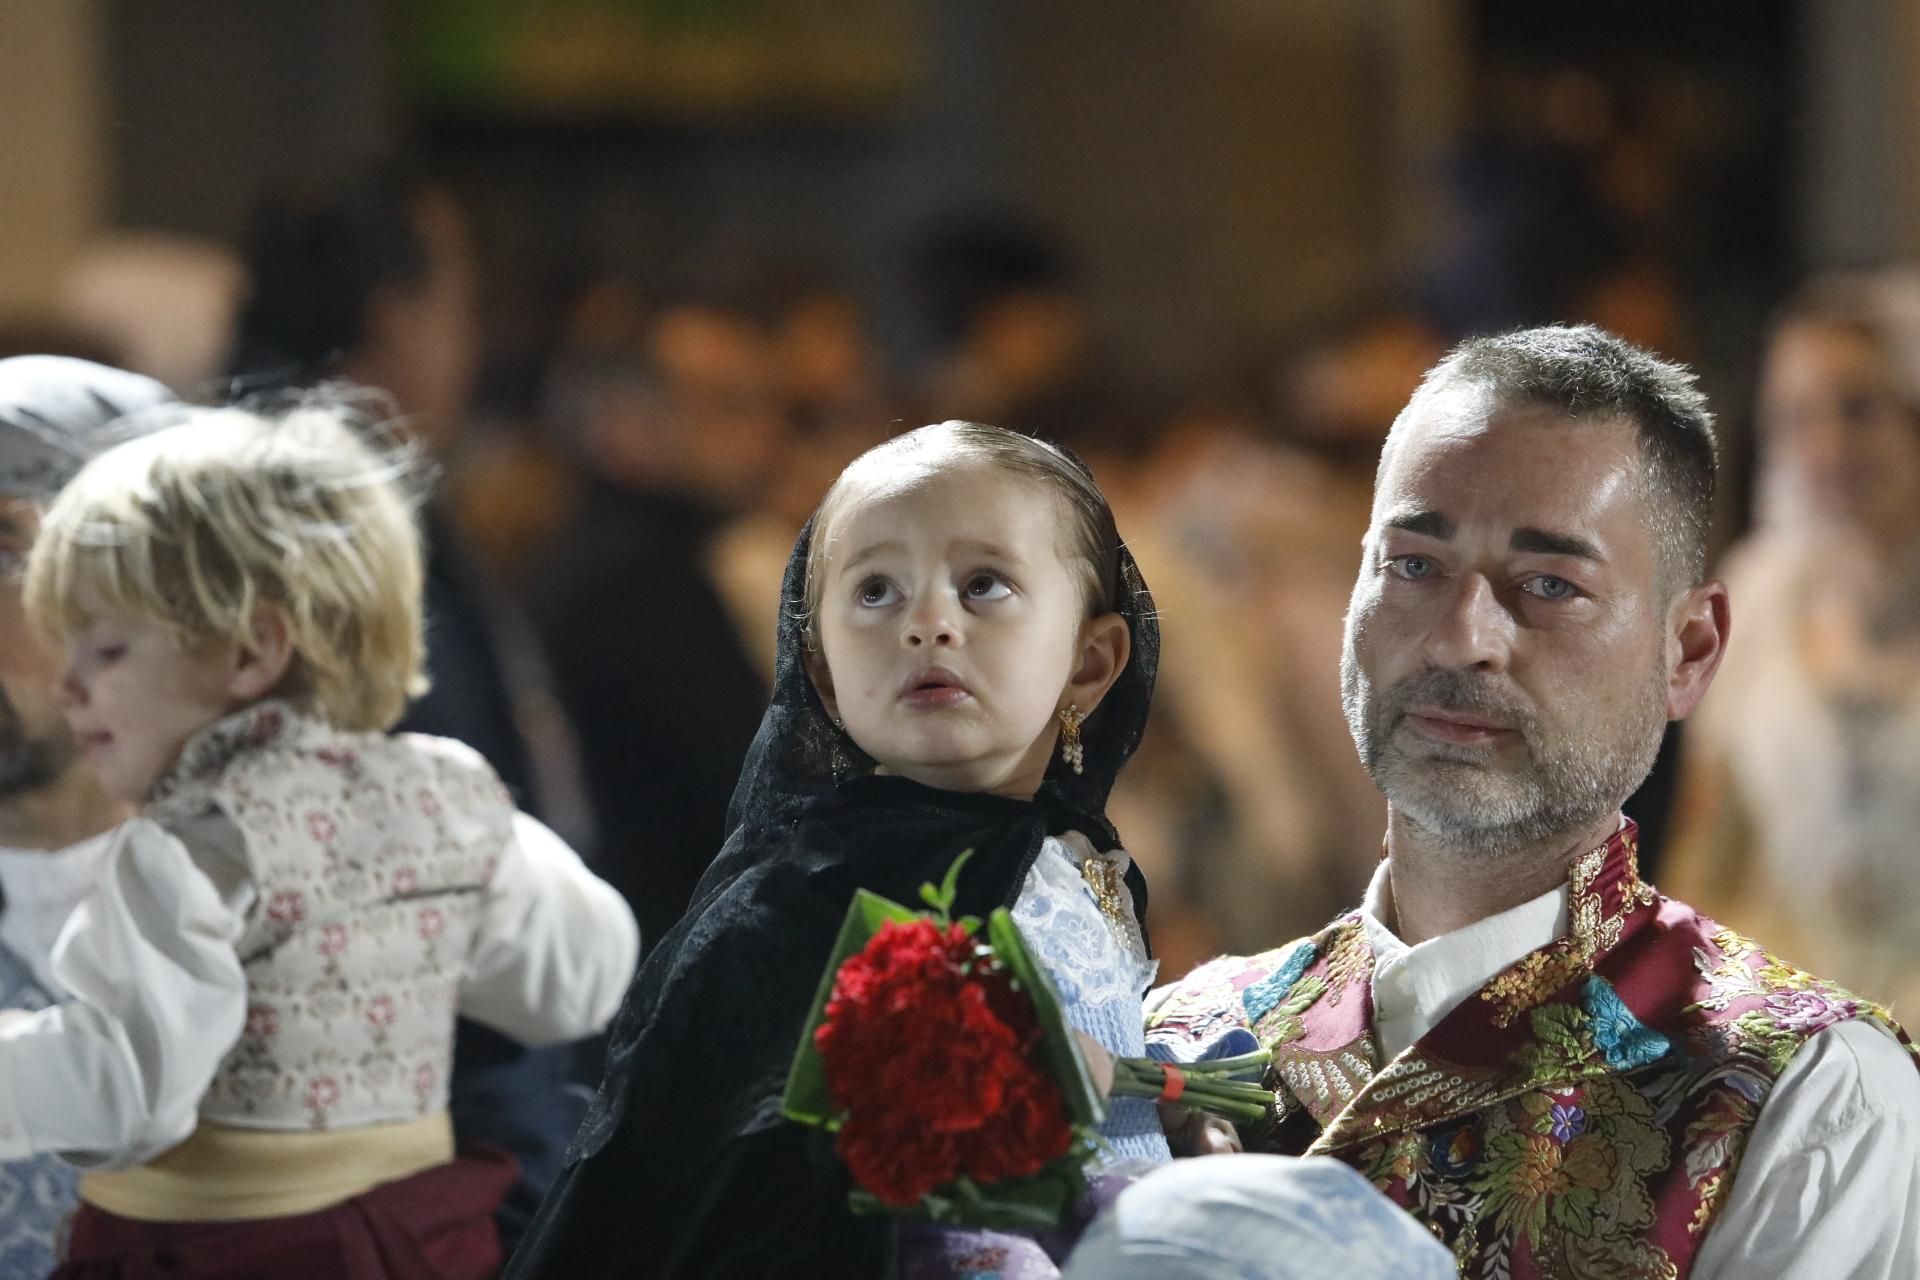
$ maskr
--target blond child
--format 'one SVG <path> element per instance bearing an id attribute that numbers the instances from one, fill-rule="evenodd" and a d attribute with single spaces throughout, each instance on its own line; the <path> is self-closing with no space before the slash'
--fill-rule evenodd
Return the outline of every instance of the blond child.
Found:
<path id="1" fill-rule="evenodd" d="M 117 835 L 106 873 L 61 935 L 53 966 L 74 999 L 44 1012 L 0 1018 L 0 1159 L 51 1149 L 88 1168 L 62 1277 L 118 1275 L 164 1261 L 177 1276 L 491 1276 L 501 1261 L 491 1214 L 513 1171 L 497 1153 L 456 1157 L 445 1106 L 456 1013 L 534 1045 L 591 1035 L 611 1018 L 638 953 L 632 913 L 551 832 L 517 811 L 484 761 L 453 741 L 385 732 L 424 686 L 420 550 L 401 455 L 372 446 L 341 409 L 316 402 L 275 418 L 235 409 L 192 411 L 179 423 L 108 451 L 84 468 L 47 513 L 27 570 L 26 605 L 70 655 L 63 687 L 70 728 L 108 792 L 142 809 Z"/>

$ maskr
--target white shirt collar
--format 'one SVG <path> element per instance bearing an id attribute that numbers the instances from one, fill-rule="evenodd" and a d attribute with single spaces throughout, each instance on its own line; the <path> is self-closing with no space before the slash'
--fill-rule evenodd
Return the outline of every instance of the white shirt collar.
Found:
<path id="1" fill-rule="evenodd" d="M 1569 891 L 1565 883 L 1537 897 L 1466 927 L 1409 947 L 1386 924 L 1389 864 L 1384 858 L 1376 869 L 1362 905 L 1361 919 L 1375 958 L 1372 977 L 1375 1008 L 1375 1035 L 1384 1060 L 1395 1058 L 1495 976 L 1530 953 L 1555 941 L 1569 931 Z"/>

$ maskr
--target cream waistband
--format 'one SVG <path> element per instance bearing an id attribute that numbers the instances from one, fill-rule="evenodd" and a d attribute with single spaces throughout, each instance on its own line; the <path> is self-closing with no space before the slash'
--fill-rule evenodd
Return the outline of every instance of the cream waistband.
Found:
<path id="1" fill-rule="evenodd" d="M 449 1114 L 440 1111 L 413 1121 L 333 1132 L 317 1131 L 252 1130 L 203 1122 L 188 1139 L 145 1164 L 122 1170 L 89 1174 L 81 1179 L 79 1193 L 82 1200 L 110 1213 L 145 1221 L 232 1221 L 296 1215 L 326 1209 L 380 1185 L 452 1160 L 454 1144 Z"/>

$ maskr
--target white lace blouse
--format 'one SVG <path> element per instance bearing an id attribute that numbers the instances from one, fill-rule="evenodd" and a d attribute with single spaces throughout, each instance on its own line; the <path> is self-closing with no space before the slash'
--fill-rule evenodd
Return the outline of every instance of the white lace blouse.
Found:
<path id="1" fill-rule="evenodd" d="M 1123 919 L 1116 920 L 1104 913 L 1081 868 L 1091 860 L 1106 860 L 1122 875 L 1131 861 L 1122 849 L 1100 854 L 1079 832 L 1046 839 L 1013 908 L 1013 917 L 1036 960 L 1045 967 L 1060 994 L 1069 1024 L 1090 1036 L 1116 1056 L 1145 1056 L 1142 998 L 1158 967 L 1148 958 L 1121 880 Z M 1104 1163 L 1165 1162 L 1171 1157 L 1153 1102 L 1145 1099 L 1112 1098 L 1100 1132 L 1112 1149 Z"/>

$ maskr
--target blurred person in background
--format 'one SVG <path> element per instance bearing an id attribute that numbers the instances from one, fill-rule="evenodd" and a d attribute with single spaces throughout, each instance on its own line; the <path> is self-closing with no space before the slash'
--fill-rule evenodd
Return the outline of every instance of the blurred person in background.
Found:
<path id="1" fill-rule="evenodd" d="M 1312 930 L 1361 889 L 1376 859 L 1384 803 L 1352 753 L 1335 681 L 1345 612 L 1381 444 L 1396 415 L 1442 349 L 1441 338 L 1417 314 L 1383 302 L 1313 334 L 1281 363 L 1269 396 L 1278 425 L 1245 415 L 1191 414 L 1176 422 L 1138 473 L 1145 478 L 1123 507 L 1142 567 L 1170 585 L 1157 592 L 1167 641 L 1161 679 L 1161 709 L 1187 752 L 1187 788 L 1163 793 L 1185 835 L 1166 847 L 1208 849 L 1207 856 L 1155 882 L 1184 885 L 1216 947 L 1256 947 L 1275 927 Z"/>
<path id="2" fill-rule="evenodd" d="M 624 326 L 588 326 L 615 341 L 578 341 L 552 374 L 551 415 L 587 476 L 572 522 L 562 527 L 528 578 L 528 606 L 554 664 L 557 687 L 580 738 L 587 786 L 601 829 L 601 873 L 625 894 L 641 921 L 644 945 L 659 939 L 684 911 L 696 882 L 724 838 L 727 803 L 766 701 L 766 687 L 710 569 L 715 537 L 736 517 L 762 501 L 789 430 L 780 395 L 773 334 L 756 313 L 725 298 L 697 297 L 671 303 L 646 316 L 633 341 L 616 340 Z"/>
<path id="3" fill-rule="evenodd" d="M 823 279 L 796 275 L 774 286 L 773 356 L 780 398 L 788 427 L 755 501 L 715 535 L 708 558 L 713 577 L 738 625 L 744 645 L 765 681 L 772 679 L 776 647 L 778 584 L 794 541 L 818 498 L 851 460 L 902 428 L 892 408 L 881 360 L 858 302 Z"/>
<path id="4" fill-rule="evenodd" d="M 65 659 L 27 623 L 21 597 L 22 574 L 43 510 L 88 457 L 112 438 L 115 419 L 171 402 L 167 389 L 150 379 L 80 359 L 46 356 L 0 358 L 0 891 L 0 1008 L 37 1010 L 61 1002 L 69 994 L 52 972 L 53 945 L 72 910 L 101 874 L 110 847 L 105 833 L 132 814 L 129 807 L 110 798 L 84 763 L 63 715 L 58 690 Z M 77 1205 L 79 1171 L 54 1155 L 0 1163 L 0 1278 L 42 1277 L 54 1268 L 63 1224 Z"/>
<path id="5" fill-rule="evenodd" d="M 238 395 L 273 393 L 342 379 L 390 395 L 406 431 L 436 461 L 445 461 L 459 441 L 479 359 L 475 252 L 462 211 L 448 192 L 395 168 L 336 185 L 273 194 L 256 209 L 243 253 L 248 282 L 229 368 Z M 534 635 L 482 581 L 437 499 L 421 512 L 427 546 L 425 602 L 430 692 L 411 706 L 397 730 L 453 738 L 477 750 L 503 779 L 519 805 L 583 849 L 585 818 L 568 798 L 569 743 Z M 499 1212 L 503 1240 L 509 1252 L 560 1167 L 561 1152 L 585 1108 L 570 1046 L 528 1049 L 486 1027 L 460 1021 L 451 1112 L 461 1142 L 493 1141 L 518 1157 L 522 1175 Z"/>
<path id="6" fill-rule="evenodd" d="M 225 245 L 188 236 L 158 232 L 116 232 L 94 236 L 81 246 L 63 269 L 52 306 L 58 319 L 78 330 L 98 335 L 114 348 L 113 366 L 149 376 L 183 393 L 193 394 L 218 378 L 232 342 L 232 323 L 245 279 L 236 254 Z"/>
<path id="7" fill-rule="evenodd" d="M 1738 929 L 1778 939 L 1779 952 L 1911 1017 L 1920 1003 L 1920 891 L 1914 852 L 1920 821 L 1920 270 L 1904 269 L 1815 279 L 1788 302 L 1775 323 L 1760 386 L 1756 529 L 1729 557 L 1725 575 L 1738 601 L 1737 640 L 1688 734 L 1674 841 L 1663 882 Z"/>
<path id="8" fill-rule="evenodd" d="M 919 382 L 906 416 L 917 422 L 958 418 L 997 423 L 1065 445 L 1099 467 L 1107 454 L 1138 452 L 1147 422 L 1138 392 L 1100 352 L 1082 284 L 1069 251 L 1045 230 L 1016 216 L 980 214 L 956 218 L 936 231 L 920 250 L 917 269 L 939 348 Z"/>

